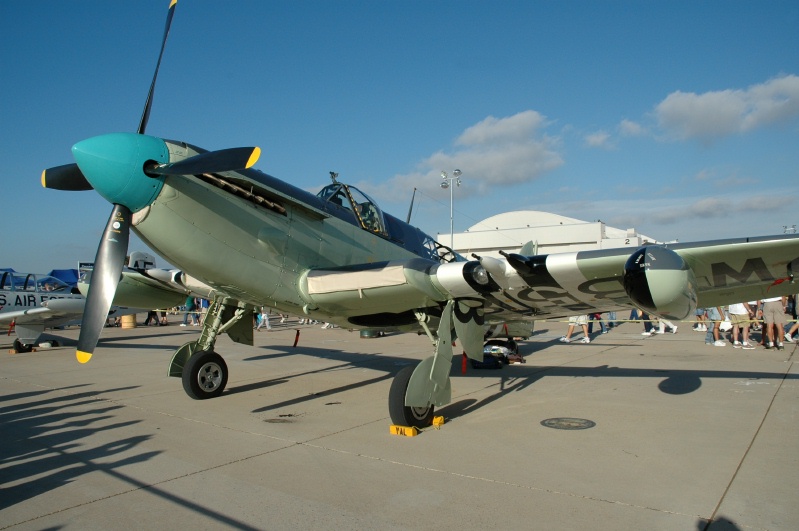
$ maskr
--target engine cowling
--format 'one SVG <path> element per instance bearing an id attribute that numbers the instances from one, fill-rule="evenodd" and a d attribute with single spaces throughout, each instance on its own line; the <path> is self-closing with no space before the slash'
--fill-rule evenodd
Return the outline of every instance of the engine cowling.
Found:
<path id="1" fill-rule="evenodd" d="M 693 272 L 679 255 L 673 251 L 661 246 L 647 246 L 636 250 L 625 263 L 623 282 L 626 293 L 638 307 L 650 313 L 671 320 L 681 320 L 693 315 L 697 302 L 697 285 Z"/>

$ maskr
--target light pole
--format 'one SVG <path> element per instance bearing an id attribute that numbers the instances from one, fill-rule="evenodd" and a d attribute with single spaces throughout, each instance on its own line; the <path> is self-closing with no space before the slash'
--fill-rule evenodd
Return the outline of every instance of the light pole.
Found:
<path id="1" fill-rule="evenodd" d="M 450 248 L 454 250 L 454 234 L 453 211 L 454 197 L 453 195 L 454 187 L 452 186 L 454 181 L 455 186 L 460 186 L 461 182 L 459 178 L 462 173 L 459 169 L 455 169 L 452 173 L 452 177 L 448 176 L 447 172 L 442 171 L 441 174 L 443 181 L 440 185 L 442 189 L 450 189 Z"/>

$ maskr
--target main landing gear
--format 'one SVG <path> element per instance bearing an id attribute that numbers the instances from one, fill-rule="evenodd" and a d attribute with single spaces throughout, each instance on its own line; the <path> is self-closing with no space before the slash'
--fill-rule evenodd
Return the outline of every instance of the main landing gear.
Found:
<path id="1" fill-rule="evenodd" d="M 432 424 L 434 414 L 435 406 L 430 404 L 426 407 L 411 407 L 405 405 L 405 400 L 408 384 L 416 366 L 407 366 L 402 369 L 394 378 L 390 387 L 388 403 L 391 420 L 393 424 L 403 426 L 410 426 L 418 428 L 425 428 Z"/>
<path id="2" fill-rule="evenodd" d="M 230 299 L 215 300 L 208 309 L 199 339 L 185 344 L 176 351 L 169 368 L 169 376 L 181 378 L 184 390 L 192 399 L 203 400 L 217 397 L 222 394 L 228 381 L 229 371 L 224 359 L 213 350 L 217 336 L 226 331 L 234 341 L 252 345 L 252 325 L 241 318 L 252 313 L 252 307 Z"/>
<path id="3" fill-rule="evenodd" d="M 19 341 L 19 339 L 15 339 L 13 343 L 13 349 L 14 353 L 30 353 L 33 349 L 33 344 L 25 344 Z"/>
<path id="4" fill-rule="evenodd" d="M 429 314 L 421 310 L 414 312 L 416 319 L 431 341 L 435 354 L 414 366 L 408 366 L 399 371 L 393 380 L 389 392 L 388 402 L 390 418 L 395 425 L 424 428 L 432 424 L 435 406 L 448 404 L 451 398 L 451 389 L 448 375 L 452 357 L 451 318 L 454 301 L 449 301 L 440 318 L 433 319 Z M 434 333 L 429 324 L 438 324 L 438 331 Z"/>
<path id="5" fill-rule="evenodd" d="M 60 346 L 59 342 L 55 340 L 48 340 L 37 344 L 35 343 L 28 344 L 21 342 L 18 338 L 14 340 L 11 352 L 15 354 L 28 353 L 33 351 L 35 347 L 44 348 L 49 348 L 56 347 Z"/>
<path id="6" fill-rule="evenodd" d="M 448 329 L 445 325 L 443 329 L 444 337 L 440 337 L 442 330 L 439 326 L 439 337 L 435 340 L 436 348 L 435 355 L 422 361 L 418 365 L 405 367 L 396 374 L 390 388 L 388 402 L 390 418 L 395 425 L 425 428 L 432 424 L 436 405 L 441 406 L 448 404 L 451 400 L 451 388 L 449 375 L 452 359 L 452 337 L 447 333 Z M 482 354 L 498 352 L 507 360 L 509 354 L 514 356 L 514 360 L 518 358 L 518 346 L 513 339 L 493 339 L 482 343 Z M 425 329 L 430 331 L 422 318 L 418 319 Z M 478 358 L 472 357 L 473 361 L 483 361 Z M 431 340 L 435 337 L 430 333 Z"/>

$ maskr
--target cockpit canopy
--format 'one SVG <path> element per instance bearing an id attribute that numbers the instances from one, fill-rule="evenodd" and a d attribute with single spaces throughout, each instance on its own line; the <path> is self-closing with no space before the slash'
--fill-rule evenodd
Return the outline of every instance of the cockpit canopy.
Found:
<path id="1" fill-rule="evenodd" d="M 389 237 L 384 216 L 377 204 L 368 196 L 353 186 L 335 182 L 323 188 L 316 196 L 337 207 L 350 211 L 363 229 L 385 237 Z"/>
<path id="2" fill-rule="evenodd" d="M 381 210 L 375 201 L 355 187 L 336 181 L 337 174 L 330 172 L 334 182 L 317 192 L 317 198 L 323 203 L 322 207 L 327 213 L 360 227 L 364 230 L 386 239 L 423 258 L 436 262 L 465 261 L 462 256 L 437 242 L 431 237 L 419 229 Z"/>
<path id="3" fill-rule="evenodd" d="M 7 291 L 42 292 L 53 292 L 70 293 L 71 289 L 70 286 L 56 277 L 12 272 L 4 272 L 0 281 L 0 289 Z"/>

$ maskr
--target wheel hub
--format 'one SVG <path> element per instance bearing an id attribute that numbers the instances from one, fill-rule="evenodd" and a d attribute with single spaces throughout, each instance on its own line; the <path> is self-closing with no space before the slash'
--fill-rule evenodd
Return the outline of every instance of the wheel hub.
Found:
<path id="1" fill-rule="evenodd" d="M 420 420 L 424 420 L 427 415 L 431 406 L 423 407 L 411 407 L 410 409 L 412 414 L 415 419 Z"/>
<path id="2" fill-rule="evenodd" d="M 211 392 L 218 388 L 221 383 L 223 371 L 219 365 L 213 362 L 208 362 L 199 369 L 197 379 L 199 385 L 205 392 Z"/>

